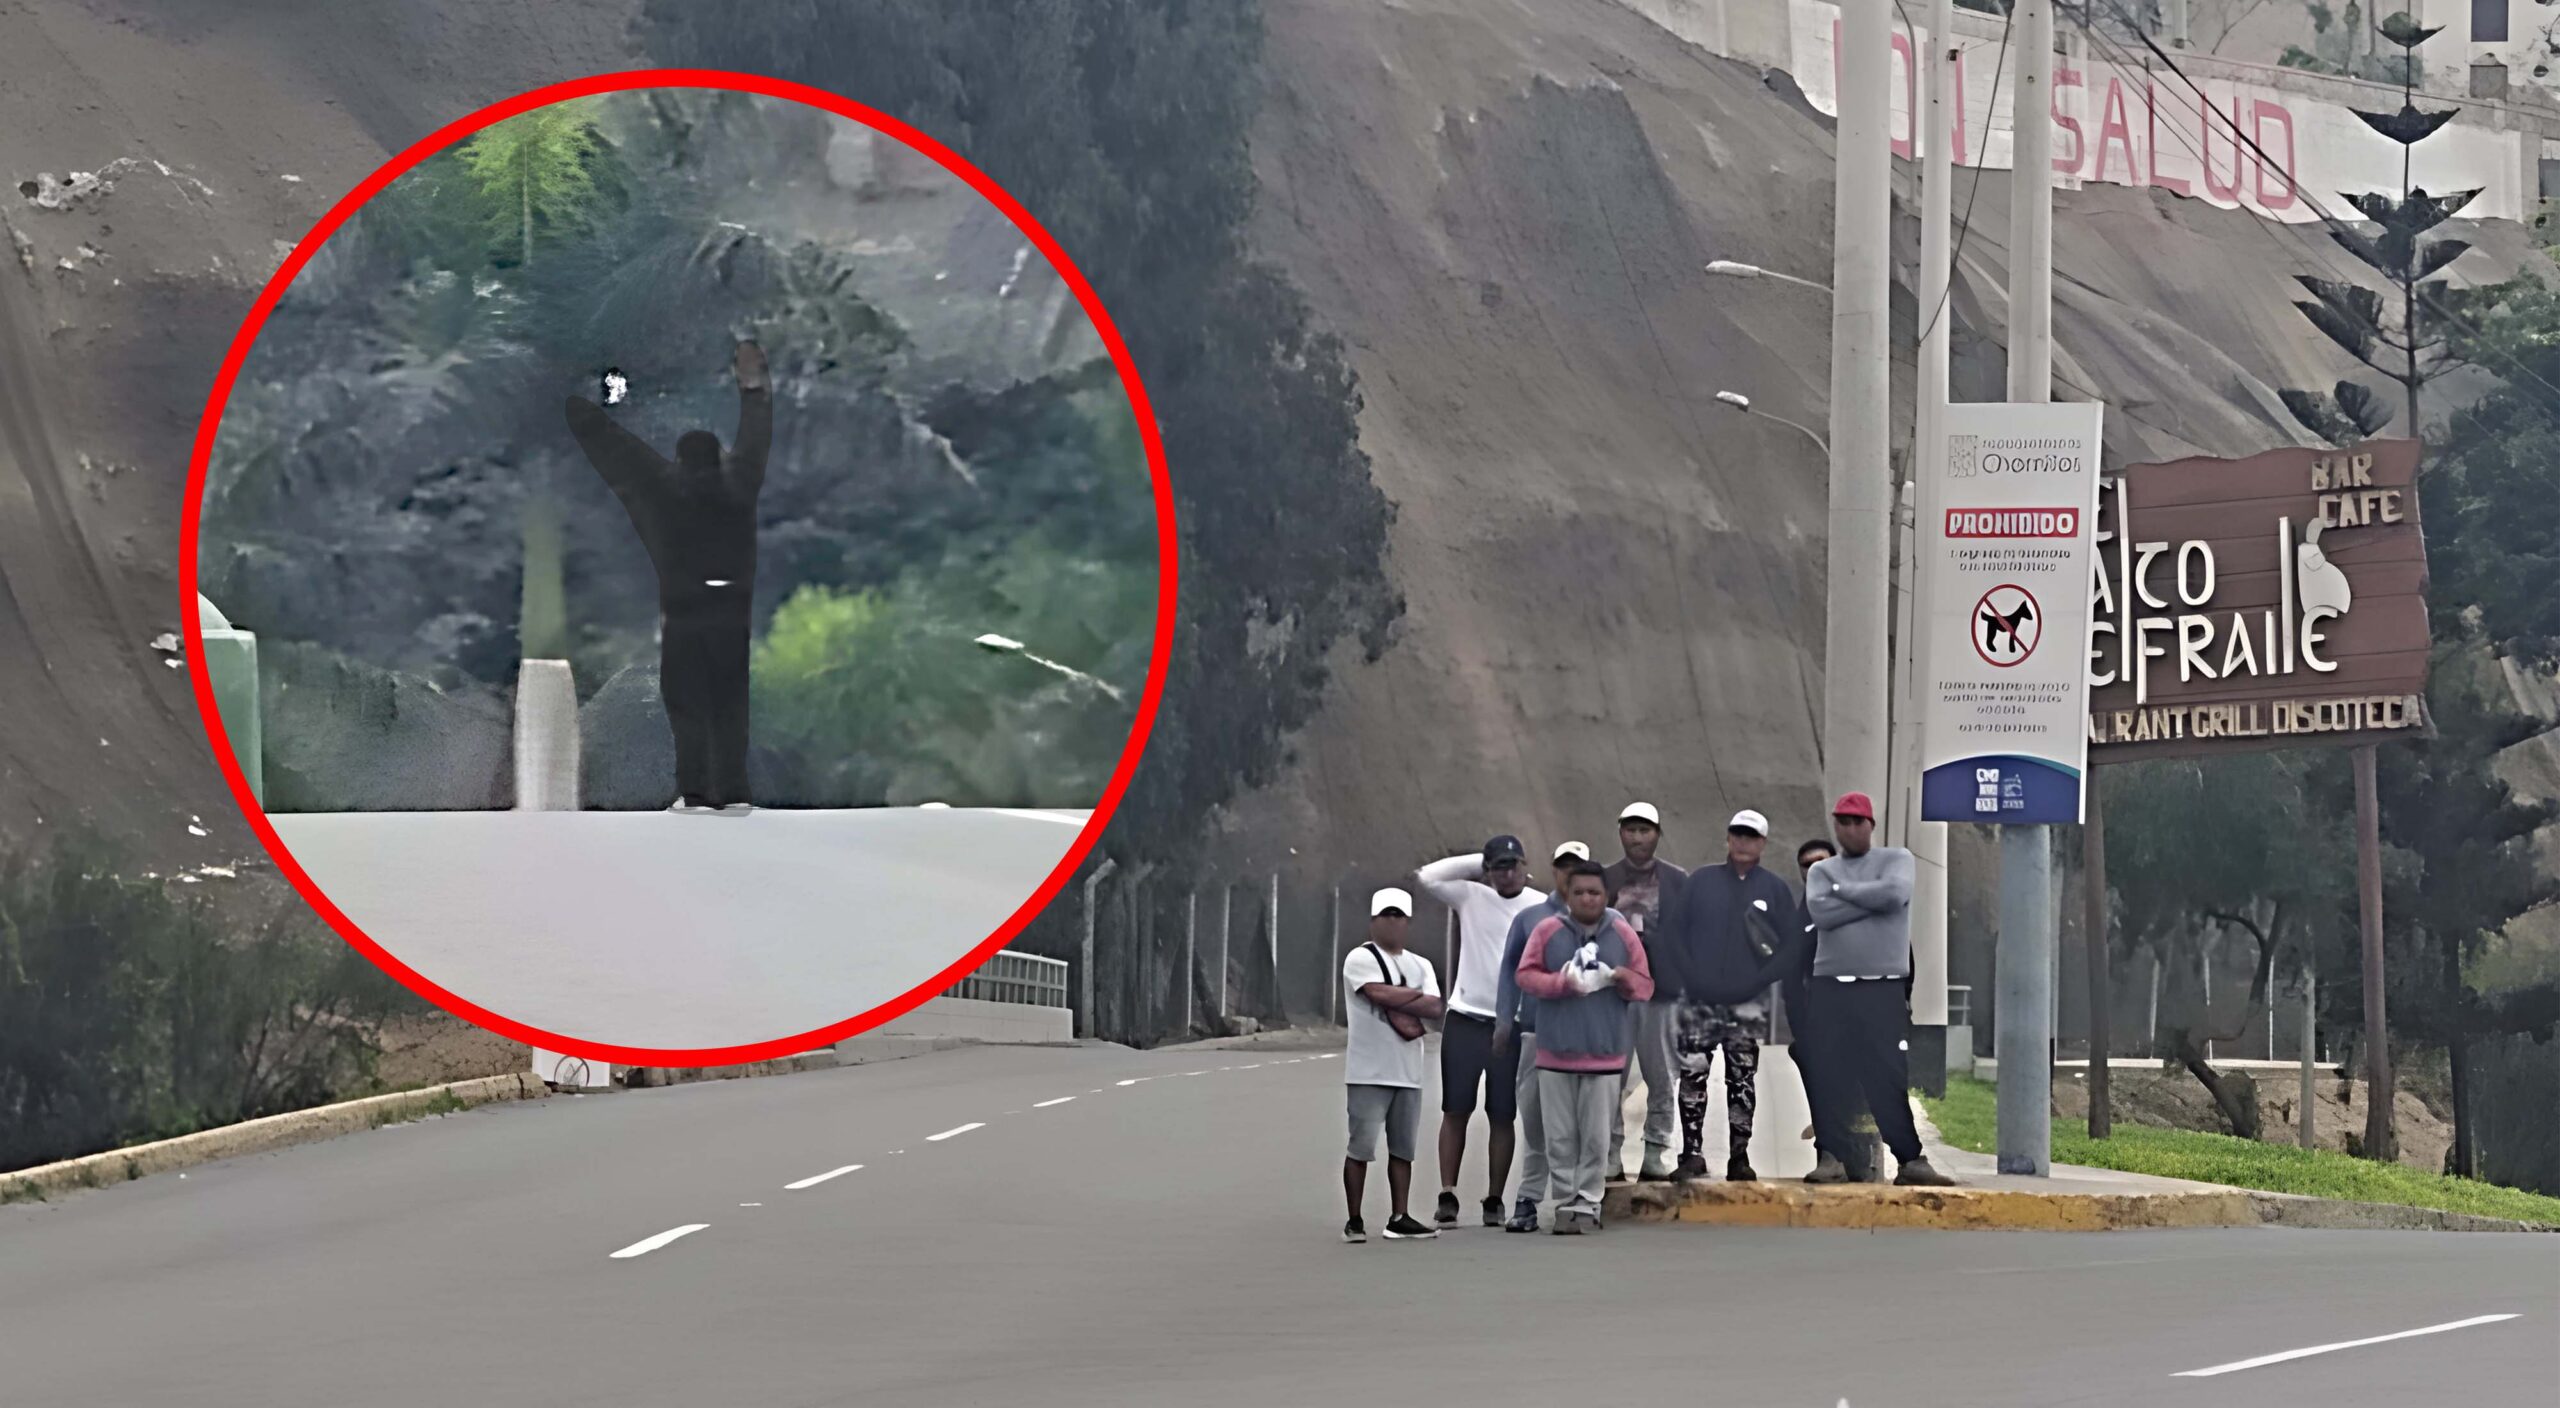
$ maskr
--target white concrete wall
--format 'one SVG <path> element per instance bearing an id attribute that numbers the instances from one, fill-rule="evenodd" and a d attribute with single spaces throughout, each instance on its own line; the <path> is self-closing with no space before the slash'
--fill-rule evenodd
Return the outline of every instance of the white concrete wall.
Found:
<path id="1" fill-rule="evenodd" d="M 1071 1009 L 996 1002 L 940 996 L 907 1014 L 866 1034 L 971 1039 L 993 1043 L 1061 1043 L 1073 1040 Z"/>

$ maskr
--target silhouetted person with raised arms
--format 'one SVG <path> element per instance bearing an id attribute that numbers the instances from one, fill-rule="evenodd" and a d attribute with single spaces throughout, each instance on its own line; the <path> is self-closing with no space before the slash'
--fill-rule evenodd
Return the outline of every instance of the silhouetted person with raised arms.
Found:
<path id="1" fill-rule="evenodd" d="M 772 398 L 766 358 L 756 343 L 739 344 L 732 360 L 742 407 L 735 442 L 725 454 L 715 434 L 697 429 L 680 436 L 672 463 L 583 396 L 568 399 L 566 416 L 580 447 L 628 512 L 657 572 L 661 610 L 661 690 L 676 750 L 676 811 L 742 816 L 751 810 L 747 773 L 749 657 L 757 548 L 756 506 L 771 438 Z"/>

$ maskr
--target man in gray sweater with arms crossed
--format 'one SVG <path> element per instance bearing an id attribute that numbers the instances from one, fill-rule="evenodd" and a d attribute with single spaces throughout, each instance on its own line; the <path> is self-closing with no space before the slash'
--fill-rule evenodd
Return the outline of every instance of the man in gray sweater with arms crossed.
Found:
<path id="1" fill-rule="evenodd" d="M 1916 870 L 1909 850 L 1872 845 L 1876 818 L 1870 797 L 1854 792 L 1842 795 L 1831 809 L 1841 854 L 1814 864 L 1807 876 L 1805 900 L 1818 934 L 1808 997 L 1814 1037 L 1821 1047 L 1816 1074 L 1839 1093 L 1812 1101 L 1822 1147 L 1849 1148 L 1844 1111 L 1862 1094 L 1882 1137 L 1896 1158 L 1898 1185 L 1947 1187 L 1955 1181 L 1935 1169 L 1924 1156 L 1908 1104 L 1906 980 L 1910 972 L 1909 908 Z M 1846 1181 L 1836 1161 L 1825 1161 L 1808 1182 Z"/>

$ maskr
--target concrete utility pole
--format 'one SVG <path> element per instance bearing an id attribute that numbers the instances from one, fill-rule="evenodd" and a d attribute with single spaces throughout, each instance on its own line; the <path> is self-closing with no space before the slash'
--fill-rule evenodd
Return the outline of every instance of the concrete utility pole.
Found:
<path id="1" fill-rule="evenodd" d="M 1953 29 L 1953 0 L 1932 0 L 1927 60 L 1922 64 L 1926 119 L 1923 149 L 1922 232 L 1919 309 L 1922 321 L 1912 454 L 1907 469 L 1914 486 L 1913 523 L 1904 557 L 1906 596 L 1902 617 L 1901 682 L 1896 696 L 1894 794 L 1888 803 L 1889 843 L 1906 847 L 1915 855 L 1915 884 L 1912 908 L 1913 982 L 1910 1017 L 1914 1058 L 1928 1057 L 1926 1033 L 1934 1029 L 1937 1067 L 1918 1076 L 1928 1089 L 1939 1089 L 1946 1066 L 1945 1042 L 1948 1019 L 1946 823 L 1920 820 L 1921 680 L 1928 678 L 1925 641 L 1930 602 L 1913 554 L 1921 538 L 1919 527 L 1941 511 L 1939 441 L 1949 389 L 1952 251 L 1952 182 L 1956 118 L 1953 75 L 1961 54 Z"/>
<path id="2" fill-rule="evenodd" d="M 2036 825 L 2001 827 L 2000 931 L 1997 946 L 1997 1167 L 2003 1174 L 2050 1174 L 2051 1042 L 2056 934 L 2049 832 Z M 2051 89 L 2055 37 L 2051 0 L 2020 0 L 2013 12 L 2018 32 L 2014 97 L 2015 128 L 2009 251 L 2007 395 L 2013 403 L 2049 402 L 2052 371 L 2051 276 L 2052 156 Z"/>
<path id="3" fill-rule="evenodd" d="M 1116 861 L 1106 857 L 1088 876 L 1084 885 L 1084 922 L 1079 955 L 1079 977 L 1080 999 L 1078 1015 L 1082 1026 L 1079 1035 L 1090 1038 L 1097 1034 L 1094 971 L 1096 948 L 1096 892 L 1099 885 L 1117 869 Z"/>
<path id="4" fill-rule="evenodd" d="M 1891 664 L 1886 637 L 1891 608 L 1887 575 L 1893 550 L 1889 417 L 1889 323 L 1890 115 L 1892 0 L 1845 0 L 1841 8 L 1839 106 L 1836 134 L 1832 344 L 1828 441 L 1830 447 L 1824 698 L 1821 743 L 1825 800 L 1852 790 L 1892 796 L 1887 729 Z"/>

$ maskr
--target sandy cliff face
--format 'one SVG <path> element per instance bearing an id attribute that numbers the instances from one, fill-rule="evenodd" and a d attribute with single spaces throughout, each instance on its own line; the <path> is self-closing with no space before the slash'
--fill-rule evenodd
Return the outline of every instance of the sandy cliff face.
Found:
<path id="1" fill-rule="evenodd" d="M 150 642 L 182 625 L 176 566 L 186 469 L 197 421 L 228 342 L 264 280 L 315 220 L 389 155 L 476 107 L 540 84 L 627 65 L 625 0 L 574 0 L 532 8 L 497 0 L 369 5 L 199 5 L 171 0 L 45 0 L 0 10 L 0 209 L 14 254 L 0 268 L 0 842 L 83 817 L 102 823 L 155 865 L 190 865 L 257 854 L 208 754 L 185 677 Z M 102 177 L 76 196 L 60 193 L 75 171 Z"/>
<path id="2" fill-rule="evenodd" d="M 1361 429 L 1382 487 L 1399 505 L 1391 566 L 1410 603 L 1395 649 L 1373 666 L 1345 659 L 1331 700 L 1283 782 L 1235 808 L 1222 843 L 1229 863 L 1383 875 L 1500 830 L 1603 845 L 1619 803 L 1642 796 L 1665 807 L 1672 859 L 1700 859 L 1734 808 L 1761 808 L 1785 837 L 1816 834 L 1824 544 L 1822 457 L 1800 434 L 1716 404 L 1719 388 L 1819 430 L 1827 417 L 1828 309 L 1819 293 L 1702 275 L 1706 260 L 1727 257 L 1828 281 L 1832 170 L 1829 125 L 1758 68 L 1704 54 L 1614 0 L 1479 5 L 1460 0 L 1271 0 L 1258 239 L 1350 346 L 1367 402 Z M 2292 307 L 2294 272 L 2344 273 L 2329 241 L 2153 191 L 2093 186 L 2061 196 L 2056 218 L 2058 395 L 2109 401 L 2109 455 L 2126 462 L 2299 443 L 2275 389 L 2329 383 L 2349 370 Z M 1953 304 L 1959 400 L 2002 396 L 2007 181 L 1962 175 L 1956 207 L 1972 211 Z M 2529 244 L 2512 226 L 2483 229 L 2462 274 L 2491 278 L 2513 269 Z M 1913 343 L 1916 223 L 1902 219 L 1895 296 L 1896 339 Z M 1908 350 L 1897 359 L 1896 435 L 1908 435 Z M 1897 170 L 1898 211 L 1917 211 L 1908 168 Z"/>

